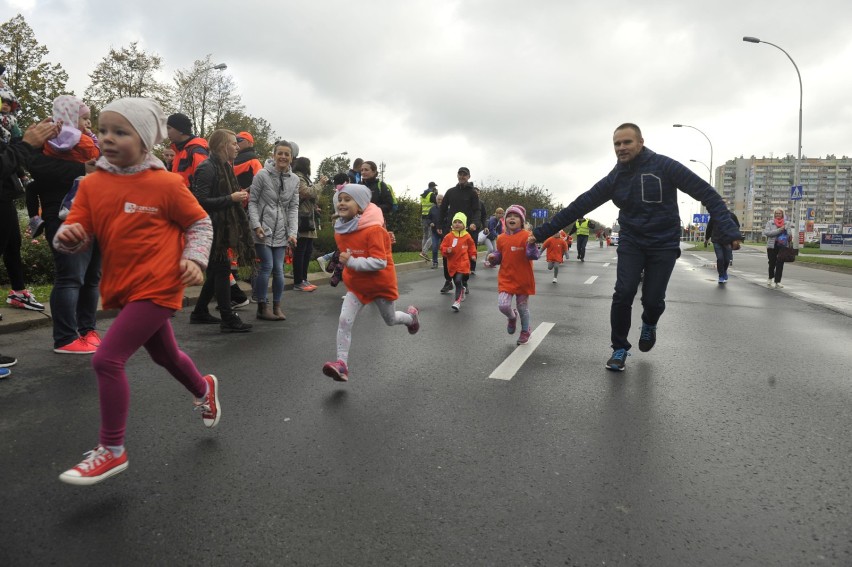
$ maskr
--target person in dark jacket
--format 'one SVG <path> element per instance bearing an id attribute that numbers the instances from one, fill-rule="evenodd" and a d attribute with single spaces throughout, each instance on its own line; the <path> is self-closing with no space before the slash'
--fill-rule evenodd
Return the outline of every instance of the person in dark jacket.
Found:
<path id="1" fill-rule="evenodd" d="M 420 257 L 427 261 L 429 260 L 428 252 L 432 247 L 432 235 L 431 222 L 429 218 L 429 212 L 436 202 L 436 197 L 438 193 L 436 182 L 429 182 L 427 189 L 420 195 L 421 217 L 421 230 L 422 236 Z"/>
<path id="2" fill-rule="evenodd" d="M 397 208 L 396 198 L 390 185 L 379 179 L 376 162 L 370 161 L 364 161 L 361 167 L 361 183 L 369 188 L 372 193 L 372 198 L 371 202 L 377 205 L 382 211 L 384 217 L 386 228 L 391 233 L 393 229 L 392 214 Z"/>
<path id="3" fill-rule="evenodd" d="M 167 120 L 167 136 L 172 143 L 171 148 L 175 153 L 170 170 L 181 175 L 187 187 L 191 187 L 194 175 L 198 167 L 209 155 L 208 141 L 193 134 L 192 121 L 185 115 L 181 113 L 176 113 L 169 116 Z"/>
<path id="4" fill-rule="evenodd" d="M 221 332 L 249 332 L 253 325 L 244 323 L 232 309 L 230 291 L 230 266 L 229 249 L 240 264 L 255 270 L 255 253 L 247 216 L 243 205 L 249 198 L 248 192 L 240 188 L 234 175 L 231 163 L 236 156 L 238 149 L 235 133 L 229 130 L 220 129 L 213 132 L 210 138 L 211 157 L 200 164 L 195 174 L 191 190 L 211 219 L 213 227 L 213 240 L 204 283 L 190 318 L 190 323 L 197 324 L 219 323 Z M 209 304 L 215 296 L 222 319 L 210 315 Z"/>
<path id="5" fill-rule="evenodd" d="M 482 228 L 483 222 L 478 192 L 473 183 L 470 182 L 470 170 L 466 167 L 460 167 L 457 174 L 458 183 L 446 192 L 440 208 L 441 216 L 441 225 L 439 234 L 448 234 L 450 230 L 450 224 L 455 214 L 462 211 L 466 216 L 468 224 L 466 229 L 471 235 L 475 242 L 477 242 L 478 232 Z M 449 293 L 453 288 L 453 283 L 448 271 L 446 257 L 443 262 L 445 282 L 440 293 Z"/>
<path id="6" fill-rule="evenodd" d="M 263 167 L 263 166 L 256 153 L 254 146 L 254 139 L 251 133 L 244 131 L 237 134 L 236 138 L 239 150 L 233 164 L 234 173 L 241 188 L 248 191 L 251 186 L 253 178 Z"/>
<path id="7" fill-rule="evenodd" d="M 710 240 L 713 242 L 717 262 L 718 284 L 725 284 L 728 280 L 727 270 L 733 261 L 733 251 L 730 243 L 723 243 L 724 237 L 720 230 L 720 225 L 716 221 L 714 217 L 711 217 L 706 227 L 705 234 L 705 248 Z M 730 216 L 739 229 L 740 224 L 738 219 L 734 213 L 729 211 Z"/>
<path id="8" fill-rule="evenodd" d="M 610 312 L 612 355 L 604 367 L 611 370 L 622 371 L 631 345 L 627 338 L 630 329 L 632 304 L 644 269 L 642 328 L 639 341 L 639 350 L 646 353 L 655 345 L 658 321 L 665 310 L 665 292 L 676 261 L 680 254 L 680 217 L 678 207 L 678 188 L 701 202 L 717 220 L 721 244 L 730 244 L 733 250 L 739 249 L 742 237 L 722 199 L 713 187 L 676 161 L 645 148 L 639 126 L 626 122 L 616 128 L 613 135 L 613 143 L 618 162 L 612 171 L 546 223 L 535 229 L 530 240 L 542 241 L 589 212 L 611 200 L 620 210 L 618 221 L 620 228 L 616 284 Z"/>
<path id="9" fill-rule="evenodd" d="M 435 202 L 430 208 L 427 219 L 428 220 L 431 236 L 432 265 L 432 269 L 436 269 L 438 265 L 437 260 L 442 237 L 439 233 L 439 228 L 441 225 L 440 206 L 443 199 L 443 195 L 437 193 Z"/>

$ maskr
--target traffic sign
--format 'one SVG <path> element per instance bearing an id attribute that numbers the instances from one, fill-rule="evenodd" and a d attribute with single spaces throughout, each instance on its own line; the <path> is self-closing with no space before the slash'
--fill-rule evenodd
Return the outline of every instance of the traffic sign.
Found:
<path id="1" fill-rule="evenodd" d="M 693 224 L 705 224 L 709 222 L 710 214 L 708 213 L 693 214 Z"/>
<path id="2" fill-rule="evenodd" d="M 801 200 L 803 197 L 803 188 L 802 184 L 797 186 L 791 186 L 790 200 Z"/>
<path id="3" fill-rule="evenodd" d="M 548 217 L 548 210 L 546 209 L 533 209 L 531 213 L 531 218 L 542 219 L 544 219 Z"/>

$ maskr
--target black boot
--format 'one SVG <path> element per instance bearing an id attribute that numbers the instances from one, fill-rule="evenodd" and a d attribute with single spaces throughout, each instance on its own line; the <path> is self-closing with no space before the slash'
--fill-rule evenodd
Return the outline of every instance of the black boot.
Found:
<path id="1" fill-rule="evenodd" d="M 242 333 L 249 332 L 253 326 L 242 322 L 237 314 L 233 313 L 230 318 L 224 319 L 220 325 L 220 331 L 224 333 Z"/>

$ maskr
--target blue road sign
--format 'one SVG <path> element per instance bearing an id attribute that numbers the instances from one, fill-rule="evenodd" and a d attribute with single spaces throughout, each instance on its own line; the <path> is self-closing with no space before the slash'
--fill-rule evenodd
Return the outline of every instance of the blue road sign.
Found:
<path id="1" fill-rule="evenodd" d="M 544 219 L 548 217 L 548 210 L 546 209 L 533 209 L 531 215 L 532 218 L 540 219 Z"/>
<path id="2" fill-rule="evenodd" d="M 790 200 L 801 200 L 803 197 L 803 188 L 802 184 L 797 186 L 791 186 Z"/>
<path id="3" fill-rule="evenodd" d="M 693 224 L 705 224 L 709 222 L 710 214 L 708 213 L 693 214 Z"/>

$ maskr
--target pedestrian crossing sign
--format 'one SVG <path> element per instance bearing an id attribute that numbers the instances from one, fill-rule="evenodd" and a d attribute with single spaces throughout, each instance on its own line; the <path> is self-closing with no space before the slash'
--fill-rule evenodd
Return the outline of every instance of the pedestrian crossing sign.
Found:
<path id="1" fill-rule="evenodd" d="M 791 186 L 791 191 L 790 200 L 801 200 L 803 197 L 803 188 L 802 184 L 797 186 Z"/>

